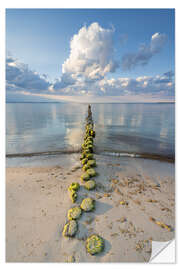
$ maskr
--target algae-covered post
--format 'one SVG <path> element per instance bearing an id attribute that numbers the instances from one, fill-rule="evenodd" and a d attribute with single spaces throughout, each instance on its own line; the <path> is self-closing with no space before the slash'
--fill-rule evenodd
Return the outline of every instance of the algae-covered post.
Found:
<path id="1" fill-rule="evenodd" d="M 97 173 L 93 167 L 97 167 L 95 158 L 94 160 L 93 152 L 95 133 L 94 129 L 94 125 L 92 116 L 91 105 L 88 105 L 88 114 L 86 120 L 86 125 L 85 130 L 84 141 L 82 145 L 82 153 L 80 158 L 82 165 L 82 170 L 86 172 L 81 176 L 81 180 L 84 185 L 85 188 L 90 191 L 96 187 L 96 183 L 95 180 L 88 180 L 91 178 L 97 176 Z M 102 238 L 98 235 L 94 235 L 87 239 L 86 244 L 86 249 L 89 254 L 94 255 L 99 253 L 103 250 L 104 246 L 104 242 Z M 81 208 L 84 212 L 88 212 L 94 210 L 95 206 L 95 202 L 93 198 L 88 197 L 83 199 L 80 206 Z"/>
<path id="2" fill-rule="evenodd" d="M 81 181 L 84 185 L 87 190 L 91 190 L 95 188 L 96 184 L 95 180 L 88 180 L 91 178 L 97 176 L 97 173 L 93 167 L 97 167 L 93 154 L 93 146 L 95 135 L 94 126 L 92 116 L 91 107 L 92 106 L 88 105 L 88 114 L 86 118 L 85 132 L 84 137 L 84 141 L 82 145 L 82 153 L 80 158 L 82 166 L 82 170 L 86 172 L 81 175 Z M 65 225 L 63 231 L 63 236 L 68 237 L 74 237 L 78 229 L 78 224 L 77 219 L 79 219 L 82 213 L 92 211 L 95 209 L 95 200 L 90 197 L 82 199 L 80 206 L 76 206 L 68 210 L 68 221 Z M 92 235 L 91 237 L 87 239 L 86 244 L 86 249 L 89 254 L 93 255 L 98 253 L 102 251 L 104 247 L 104 241 L 100 236 L 96 235 Z M 72 201 L 74 204 L 76 201 L 78 196 L 77 192 L 80 187 L 79 183 L 73 182 L 68 188 L 69 193 Z"/>

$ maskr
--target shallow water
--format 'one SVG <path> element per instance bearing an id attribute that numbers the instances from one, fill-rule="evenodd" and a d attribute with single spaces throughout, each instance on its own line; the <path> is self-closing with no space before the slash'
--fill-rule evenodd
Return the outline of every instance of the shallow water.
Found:
<path id="1" fill-rule="evenodd" d="M 154 154 L 165 156 L 174 156 L 174 104 L 92 104 L 92 112 L 96 130 L 95 151 L 101 154 L 105 152 L 109 154 L 118 153 L 134 153 L 139 154 L 143 153 Z M 65 103 L 8 103 L 6 106 L 6 155 L 29 153 L 35 153 L 46 152 L 46 155 L 54 152 L 61 153 L 66 153 L 78 152 L 82 143 L 85 120 L 87 112 L 87 104 Z"/>

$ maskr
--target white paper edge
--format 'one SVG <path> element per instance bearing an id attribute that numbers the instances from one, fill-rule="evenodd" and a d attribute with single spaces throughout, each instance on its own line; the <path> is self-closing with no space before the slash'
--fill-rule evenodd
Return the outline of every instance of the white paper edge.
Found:
<path id="1" fill-rule="evenodd" d="M 166 242 L 164 242 L 152 241 L 152 252 L 151 257 L 149 262 L 152 263 L 175 263 L 175 241 L 174 239 Z"/>

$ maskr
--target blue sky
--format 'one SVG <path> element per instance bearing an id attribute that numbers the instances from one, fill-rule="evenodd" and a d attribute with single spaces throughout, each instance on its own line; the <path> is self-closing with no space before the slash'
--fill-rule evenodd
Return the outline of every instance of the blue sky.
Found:
<path id="1" fill-rule="evenodd" d="M 6 73 L 7 81 L 7 91 L 8 101 L 12 97 L 18 100 L 20 94 L 26 98 L 31 96 L 49 99 L 48 95 L 51 95 L 50 100 L 54 98 L 58 100 L 60 96 L 76 96 L 77 101 L 80 95 L 88 99 L 92 96 L 102 97 L 109 96 L 127 97 L 130 101 L 136 99 L 144 97 L 150 100 L 152 96 L 157 95 L 157 100 L 173 98 L 174 94 L 174 9 L 168 9 L 6 9 L 6 35 L 7 69 Z M 70 42 L 74 39 L 72 46 Z M 81 47 L 83 52 L 81 56 Z"/>

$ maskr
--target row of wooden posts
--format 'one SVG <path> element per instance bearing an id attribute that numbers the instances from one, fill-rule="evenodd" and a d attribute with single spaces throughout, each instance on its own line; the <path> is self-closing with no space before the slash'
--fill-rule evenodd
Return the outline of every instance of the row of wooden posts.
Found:
<path id="1" fill-rule="evenodd" d="M 68 188 L 69 196 L 73 203 L 76 203 L 78 199 L 78 191 L 80 188 L 86 188 L 89 192 L 96 188 L 96 181 L 92 178 L 94 178 L 98 175 L 95 169 L 97 165 L 94 156 L 93 152 L 95 135 L 94 124 L 92 116 L 91 106 L 88 104 L 88 111 L 87 115 L 86 120 L 85 130 L 83 143 L 81 148 L 81 152 L 80 161 L 81 161 L 83 174 L 81 176 L 81 182 L 83 187 L 77 182 L 73 182 Z M 63 237 L 74 237 L 78 231 L 78 220 L 84 212 L 90 212 L 95 210 L 95 200 L 90 196 L 83 199 L 80 204 L 75 206 L 68 210 L 68 214 L 67 215 L 68 221 L 65 225 L 63 231 Z M 89 254 L 94 255 L 100 252 L 104 249 L 104 242 L 103 238 L 96 234 L 94 234 L 89 236 L 86 240 L 86 249 Z"/>

